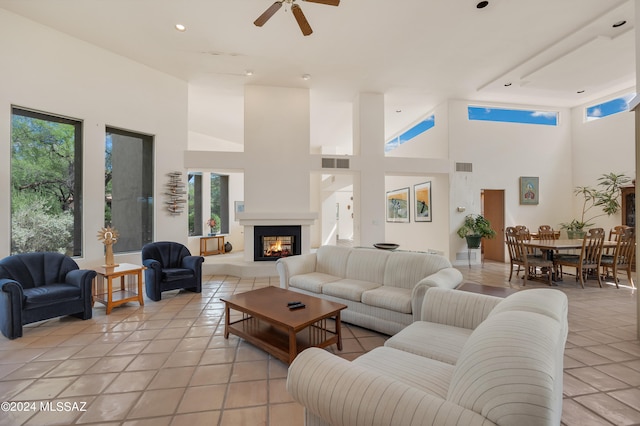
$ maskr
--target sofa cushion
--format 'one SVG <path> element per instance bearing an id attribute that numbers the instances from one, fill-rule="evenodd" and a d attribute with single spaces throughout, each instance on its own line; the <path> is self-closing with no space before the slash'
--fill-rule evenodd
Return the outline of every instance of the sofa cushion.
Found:
<path id="1" fill-rule="evenodd" d="M 162 280 L 167 282 L 179 280 L 187 278 L 190 278 L 194 276 L 194 271 L 190 269 L 178 268 L 166 268 L 162 270 Z"/>
<path id="2" fill-rule="evenodd" d="M 418 321 L 411 324 L 390 338 L 385 342 L 385 346 L 408 352 L 453 365 L 455 365 L 462 350 L 473 330 L 469 329 L 423 321 Z"/>
<path id="3" fill-rule="evenodd" d="M 355 280 L 371 282 L 379 285 L 383 284 L 385 269 L 387 261 L 390 255 L 389 251 L 361 248 L 363 249 L 353 249 L 347 262 L 345 278 Z"/>
<path id="4" fill-rule="evenodd" d="M 369 305 L 387 309 L 398 312 L 410 314 L 411 312 L 411 290 L 402 288 L 387 286 L 383 285 L 383 286 L 370 290 L 365 291 L 362 295 L 362 303 Z"/>
<path id="5" fill-rule="evenodd" d="M 562 410 L 561 392 L 562 372 L 558 365 L 563 360 L 557 349 L 558 343 L 563 341 L 561 324 L 547 316 L 531 312 L 513 311 L 492 315 L 476 328 L 462 349 L 452 377 L 447 400 L 483 415 L 493 422 L 500 425 L 549 424 L 559 424 Z M 559 393 L 553 389 L 560 385 Z M 556 392 L 561 396 L 556 399 Z"/>
<path id="6" fill-rule="evenodd" d="M 335 276 L 319 272 L 306 273 L 308 274 L 297 275 L 290 278 L 289 282 L 289 286 L 316 293 L 322 293 L 322 288 L 324 284 L 339 280 L 340 277 Z"/>
<path id="7" fill-rule="evenodd" d="M 333 282 L 327 283 L 322 286 L 322 293 L 331 296 L 345 299 L 360 302 L 362 297 L 362 293 L 380 286 L 378 284 L 371 282 L 348 279 L 343 279 Z"/>
<path id="8" fill-rule="evenodd" d="M 451 264 L 445 257 L 437 255 L 430 255 L 425 253 L 409 252 L 392 252 L 389 256 L 385 269 L 382 283 L 387 286 L 393 286 L 411 289 L 422 279 L 442 269 L 451 267 Z"/>
<path id="9" fill-rule="evenodd" d="M 386 347 L 378 347 L 354 360 L 354 364 L 367 368 L 405 383 L 410 386 L 424 391 L 444 399 L 447 393 L 455 366 L 417 355 Z"/>
<path id="10" fill-rule="evenodd" d="M 330 275 L 344 278 L 346 275 L 346 265 L 351 253 L 352 249 L 347 247 L 333 246 L 320 246 L 316 252 L 316 272 L 318 272 Z"/>
<path id="11" fill-rule="evenodd" d="M 81 295 L 81 288 L 75 285 L 64 283 L 51 283 L 53 284 L 44 285 L 31 288 L 23 288 L 25 308 L 29 308 L 32 305 L 43 305 L 53 303 L 57 303 L 66 300 L 78 299 Z"/>

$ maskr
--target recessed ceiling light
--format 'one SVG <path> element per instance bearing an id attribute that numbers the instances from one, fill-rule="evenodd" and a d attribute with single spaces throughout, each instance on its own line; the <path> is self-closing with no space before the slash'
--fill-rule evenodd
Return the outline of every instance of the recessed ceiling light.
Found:
<path id="1" fill-rule="evenodd" d="M 247 76 L 251 76 L 253 75 L 253 71 L 251 70 L 245 70 L 245 75 Z"/>
<path id="2" fill-rule="evenodd" d="M 626 24 L 626 20 L 622 20 L 617 22 L 612 25 L 613 28 L 617 28 Z"/>
<path id="3" fill-rule="evenodd" d="M 585 90 L 579 90 L 575 93 L 580 94 L 581 94 L 585 92 Z"/>
<path id="4" fill-rule="evenodd" d="M 186 26 L 182 24 L 176 24 L 175 27 L 176 30 L 182 32 L 186 31 Z"/>
<path id="5" fill-rule="evenodd" d="M 489 3 L 488 1 L 479 1 L 481 2 L 477 3 L 476 7 L 479 9 L 485 8 Z"/>
<path id="6" fill-rule="evenodd" d="M 507 87 L 511 86 L 513 84 L 510 82 L 506 83 L 505 82 L 504 86 Z"/>
<path id="7" fill-rule="evenodd" d="M 396 109 L 395 113 L 396 111 L 396 113 L 400 113 L 403 111 L 400 109 Z"/>
<path id="8" fill-rule="evenodd" d="M 303 74 L 302 77 L 303 80 L 307 81 L 311 79 L 311 75 L 307 74 Z"/>

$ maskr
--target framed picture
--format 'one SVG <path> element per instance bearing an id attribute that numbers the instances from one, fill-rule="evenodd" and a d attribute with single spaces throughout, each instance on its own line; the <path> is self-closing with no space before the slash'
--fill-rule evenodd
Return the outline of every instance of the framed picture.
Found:
<path id="1" fill-rule="evenodd" d="M 414 217 L 415 222 L 432 222 L 432 209 L 431 186 L 431 181 L 414 185 L 415 214 Z"/>
<path id="2" fill-rule="evenodd" d="M 243 213 L 244 211 L 244 201 L 235 201 L 234 204 L 234 220 L 237 221 L 238 221 L 238 216 L 237 218 L 238 213 Z"/>
<path id="3" fill-rule="evenodd" d="M 539 202 L 539 177 L 520 177 L 520 205 L 537 205 Z"/>
<path id="4" fill-rule="evenodd" d="M 409 187 L 392 191 L 386 192 L 386 218 L 387 222 L 392 222 L 409 223 Z"/>

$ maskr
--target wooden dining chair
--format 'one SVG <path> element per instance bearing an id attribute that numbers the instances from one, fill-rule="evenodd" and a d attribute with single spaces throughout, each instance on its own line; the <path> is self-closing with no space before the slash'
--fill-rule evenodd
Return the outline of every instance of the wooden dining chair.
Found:
<path id="1" fill-rule="evenodd" d="M 538 240 L 545 242 L 556 240 L 558 235 L 552 227 L 548 225 L 541 225 L 538 229 Z M 557 264 L 557 260 L 562 256 L 557 250 L 551 255 L 545 251 L 540 254 L 541 257 L 545 257 L 549 259 L 553 259 L 554 266 L 554 271 L 557 275 L 558 271 L 561 275 L 562 272 L 561 267 Z"/>
<path id="2" fill-rule="evenodd" d="M 589 274 L 595 272 L 595 276 L 597 277 L 599 286 L 602 287 L 600 273 L 600 265 L 603 245 L 605 233 L 603 228 L 591 228 L 584 237 L 580 253 L 576 255 L 563 255 L 557 261 L 558 266 L 567 266 L 576 268 L 576 280 L 579 280 L 583 289 L 584 287 L 584 281 Z"/>
<path id="3" fill-rule="evenodd" d="M 619 237 L 623 234 L 626 229 L 631 229 L 631 227 L 624 225 L 619 225 L 610 229 L 608 237 L 608 241 L 618 241 Z M 615 251 L 615 247 L 607 247 L 603 249 L 603 258 L 607 257 L 612 259 Z"/>
<path id="4" fill-rule="evenodd" d="M 553 262 L 547 259 L 539 257 L 529 254 L 524 242 L 528 240 L 528 233 L 523 231 L 518 231 L 513 227 L 508 227 L 505 232 L 507 245 L 509 251 L 511 262 L 509 281 L 511 281 L 514 266 L 518 267 L 516 274 L 517 277 L 522 266 L 523 270 L 523 285 L 526 286 L 529 276 L 538 276 L 538 271 L 543 275 L 547 275 L 549 284 L 552 285 L 552 280 Z"/>
<path id="5" fill-rule="evenodd" d="M 618 271 L 626 271 L 629 282 L 634 289 L 635 287 L 631 274 L 635 251 L 635 229 L 626 227 L 617 234 L 617 243 L 615 247 L 613 256 L 602 256 L 601 261 L 602 273 L 606 278 L 610 269 L 617 288 L 619 287 Z"/>
<path id="6" fill-rule="evenodd" d="M 519 253 L 519 249 L 517 243 L 518 234 L 518 230 L 514 227 L 507 227 L 505 230 L 505 242 L 508 249 L 510 260 L 510 270 L 509 281 L 511 281 L 514 267 L 517 267 L 516 276 L 517 278 L 519 276 L 520 268 L 525 268 L 523 256 Z"/>

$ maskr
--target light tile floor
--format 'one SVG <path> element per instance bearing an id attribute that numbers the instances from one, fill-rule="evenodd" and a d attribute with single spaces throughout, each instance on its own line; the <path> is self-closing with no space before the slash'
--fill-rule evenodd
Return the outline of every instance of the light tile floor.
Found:
<path id="1" fill-rule="evenodd" d="M 85 321 L 70 318 L 54 319 L 25 327 L 24 337 L 11 341 L 0 336 L 0 401 L 10 402 L 0 407 L 0 425 L 70 425 L 74 424 L 111 425 L 303 425 L 303 408 L 292 401 L 285 389 L 287 366 L 234 336 L 224 340 L 223 304 L 220 297 L 270 285 L 278 285 L 277 277 L 248 279 L 226 276 L 208 276 L 201 295 L 185 292 L 165 292 L 161 302 L 146 301 L 144 308 L 132 303 L 115 309 L 107 316 L 102 305 L 96 304 L 93 319 Z M 568 294 L 570 302 L 570 330 L 565 359 L 563 425 L 631 425 L 640 423 L 640 345 L 635 334 L 636 294 L 629 288 L 616 289 L 610 285 L 601 290 L 590 281 L 584 291 L 570 279 L 558 287 Z M 342 356 L 350 360 L 384 343 L 386 336 L 354 326 L 345 325 Z M 508 265 L 488 262 L 483 266 L 461 267 L 465 280 L 507 287 Z M 531 287 L 545 286 L 534 282 Z"/>

